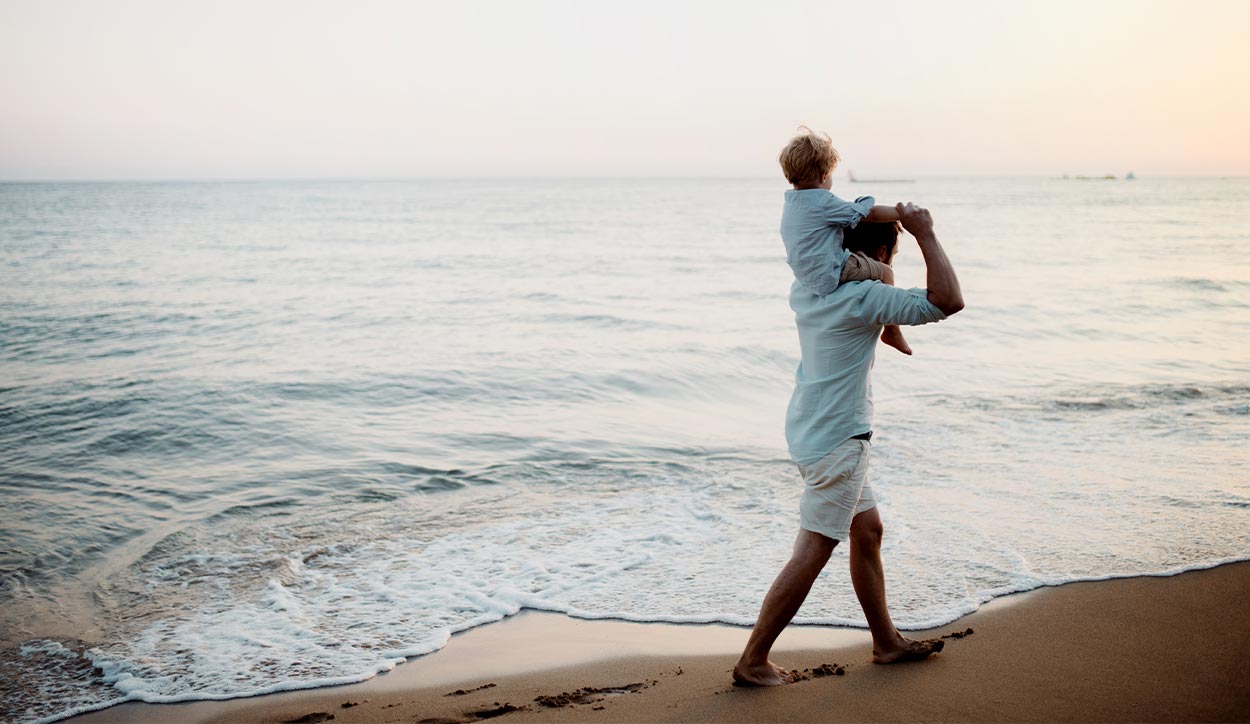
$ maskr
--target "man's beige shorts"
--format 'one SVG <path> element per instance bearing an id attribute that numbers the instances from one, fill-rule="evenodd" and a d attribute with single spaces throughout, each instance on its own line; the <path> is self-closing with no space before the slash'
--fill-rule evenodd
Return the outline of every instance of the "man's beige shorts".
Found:
<path id="1" fill-rule="evenodd" d="M 848 541 L 853 516 L 876 507 L 876 499 L 867 481 L 867 473 L 871 444 L 866 440 L 852 438 L 845 441 L 824 457 L 809 465 L 798 465 L 805 485 L 800 502 L 801 528 L 817 533 L 838 541 Z"/>

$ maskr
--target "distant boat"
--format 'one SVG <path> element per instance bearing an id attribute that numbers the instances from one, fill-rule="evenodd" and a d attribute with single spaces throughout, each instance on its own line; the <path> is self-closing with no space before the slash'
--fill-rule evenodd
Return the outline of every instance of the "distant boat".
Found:
<path id="1" fill-rule="evenodd" d="M 1135 174 L 1131 171 L 1129 172 L 1128 172 L 1124 178 L 1126 180 L 1135 180 L 1136 178 Z"/>
<path id="2" fill-rule="evenodd" d="M 848 178 L 850 182 L 855 183 L 914 183 L 915 179 L 904 179 L 900 178 L 892 179 L 861 179 L 854 176 L 853 171 L 848 169 Z"/>
<path id="3" fill-rule="evenodd" d="M 1116 176 L 1108 174 L 1109 175 L 1097 176 L 1090 176 L 1078 175 L 1071 178 L 1078 180 L 1117 180 Z M 1065 174 L 1064 178 L 1068 178 Z"/>

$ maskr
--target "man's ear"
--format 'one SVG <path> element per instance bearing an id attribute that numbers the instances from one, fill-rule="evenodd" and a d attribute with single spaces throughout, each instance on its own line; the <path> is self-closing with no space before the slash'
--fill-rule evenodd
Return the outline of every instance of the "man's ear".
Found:
<path id="1" fill-rule="evenodd" d="M 877 260 L 882 263 L 888 263 L 889 257 L 889 248 L 883 245 L 878 248 L 875 255 Z"/>

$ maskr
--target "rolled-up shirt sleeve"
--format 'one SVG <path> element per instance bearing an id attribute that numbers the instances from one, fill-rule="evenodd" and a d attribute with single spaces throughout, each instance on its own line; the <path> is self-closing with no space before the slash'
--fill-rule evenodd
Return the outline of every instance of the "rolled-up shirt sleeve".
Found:
<path id="1" fill-rule="evenodd" d="M 901 289 L 875 281 L 863 283 L 868 285 L 861 298 L 860 315 L 866 324 L 886 325 L 890 324 L 914 326 L 941 321 L 948 316 L 927 300 L 927 290 L 922 288 Z"/>
<path id="2" fill-rule="evenodd" d="M 830 202 L 825 211 L 825 221 L 831 225 L 854 228 L 860 221 L 870 213 L 876 202 L 873 196 L 860 196 L 853 202 L 848 202 L 830 194 Z"/>

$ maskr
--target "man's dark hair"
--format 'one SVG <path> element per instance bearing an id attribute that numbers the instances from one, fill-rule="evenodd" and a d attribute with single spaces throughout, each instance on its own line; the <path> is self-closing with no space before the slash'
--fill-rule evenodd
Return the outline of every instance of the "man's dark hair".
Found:
<path id="1" fill-rule="evenodd" d="M 844 248 L 853 253 L 860 252 L 875 260 L 877 250 L 884 246 L 888 253 L 887 258 L 892 255 L 902 226 L 897 222 L 861 222 L 854 229 L 845 229 L 843 242 Z"/>

